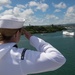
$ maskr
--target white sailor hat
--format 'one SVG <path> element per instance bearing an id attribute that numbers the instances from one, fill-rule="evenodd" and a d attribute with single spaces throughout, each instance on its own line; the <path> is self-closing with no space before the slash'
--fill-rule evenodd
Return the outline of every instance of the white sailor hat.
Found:
<path id="1" fill-rule="evenodd" d="M 14 17 L 16 16 L 10 15 L 5 15 L 1 17 L 0 20 L 0 28 L 15 29 L 22 28 L 25 21 L 25 19 Z"/>

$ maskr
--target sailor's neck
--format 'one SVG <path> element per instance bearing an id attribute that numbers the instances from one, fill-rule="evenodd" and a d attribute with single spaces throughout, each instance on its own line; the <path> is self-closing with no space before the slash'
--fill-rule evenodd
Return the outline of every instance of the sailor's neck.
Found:
<path id="1" fill-rule="evenodd" d="M 0 44 L 10 43 L 10 41 L 0 41 Z"/>

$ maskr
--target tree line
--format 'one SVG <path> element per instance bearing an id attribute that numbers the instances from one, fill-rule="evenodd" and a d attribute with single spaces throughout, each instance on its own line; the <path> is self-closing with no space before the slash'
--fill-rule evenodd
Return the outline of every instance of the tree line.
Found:
<path id="1" fill-rule="evenodd" d="M 36 33 L 49 33 L 59 31 L 66 30 L 66 28 L 64 26 L 60 25 L 51 25 L 47 26 L 27 26 L 24 28 L 33 34 Z"/>

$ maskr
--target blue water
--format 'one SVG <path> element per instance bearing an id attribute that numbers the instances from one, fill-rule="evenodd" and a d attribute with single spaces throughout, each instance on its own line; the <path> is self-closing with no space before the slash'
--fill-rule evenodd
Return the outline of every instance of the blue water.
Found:
<path id="1" fill-rule="evenodd" d="M 50 33 L 38 34 L 34 34 L 34 35 L 39 37 L 50 43 L 55 47 L 66 57 L 67 61 L 64 66 L 63 66 L 57 70 L 55 71 L 42 73 L 36 74 L 33 75 L 75 75 L 75 37 L 68 36 L 64 36 L 63 37 L 62 32 L 57 32 L 55 33 Z M 18 45 L 20 47 L 22 47 L 35 50 L 35 48 L 34 48 L 30 45 L 28 40 L 23 36 L 22 36 L 20 41 Z"/>

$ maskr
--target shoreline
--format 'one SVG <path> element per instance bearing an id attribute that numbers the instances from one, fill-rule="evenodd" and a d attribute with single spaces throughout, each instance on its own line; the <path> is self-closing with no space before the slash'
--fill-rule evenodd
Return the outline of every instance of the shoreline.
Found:
<path id="1" fill-rule="evenodd" d="M 38 33 L 36 34 L 41 33 L 51 33 L 64 30 L 67 30 L 64 26 L 60 25 L 50 25 L 48 26 L 28 26 L 24 27 L 25 29 L 29 31 L 29 32 L 33 34 Z"/>

